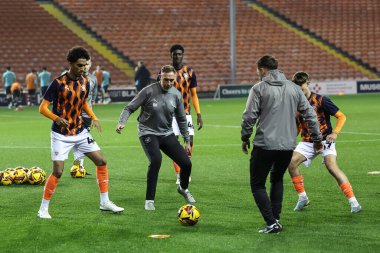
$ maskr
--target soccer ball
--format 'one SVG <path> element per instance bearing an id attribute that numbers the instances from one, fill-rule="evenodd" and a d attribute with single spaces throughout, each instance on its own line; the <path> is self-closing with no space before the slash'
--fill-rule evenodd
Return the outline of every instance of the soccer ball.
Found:
<path id="1" fill-rule="evenodd" d="M 23 167 L 19 166 L 20 167 L 16 167 L 15 169 L 13 182 L 17 184 L 22 184 L 26 182 L 27 182 L 28 178 L 27 177 L 27 173 L 29 170 Z"/>
<path id="2" fill-rule="evenodd" d="M 45 178 L 47 177 L 47 175 L 46 171 L 37 166 L 34 166 L 30 168 L 29 171 L 33 170 L 34 171 L 38 171 L 42 173 Z"/>
<path id="3" fill-rule="evenodd" d="M 39 185 L 43 183 L 46 179 L 46 172 L 39 168 L 33 167 L 32 170 L 31 168 L 27 174 L 27 178 L 30 184 L 35 185 Z"/>
<path id="4" fill-rule="evenodd" d="M 178 216 L 177 214 L 178 221 L 185 225 L 191 225 L 189 226 L 195 225 L 198 221 L 200 217 L 200 214 L 199 209 L 192 205 L 188 204 L 183 206 L 178 210 Z"/>
<path id="5" fill-rule="evenodd" d="M 12 179 L 13 182 L 15 175 L 14 174 L 16 170 L 13 168 L 8 168 L 3 171 L 5 171 L 9 173 Z"/>
<path id="6" fill-rule="evenodd" d="M 9 172 L 5 171 L 0 171 L 0 185 L 11 185 L 12 183 L 12 178 Z"/>
<path id="7" fill-rule="evenodd" d="M 73 178 L 84 178 L 86 174 L 86 172 L 85 168 L 79 165 L 73 165 L 70 170 L 70 173 Z"/>

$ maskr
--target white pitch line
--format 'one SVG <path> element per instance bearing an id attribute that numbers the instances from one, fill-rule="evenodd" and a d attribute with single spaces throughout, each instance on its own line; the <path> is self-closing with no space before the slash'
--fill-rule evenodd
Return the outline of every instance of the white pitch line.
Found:
<path id="1" fill-rule="evenodd" d="M 241 146 L 241 143 L 228 144 L 224 144 L 222 143 L 220 144 L 200 144 L 196 145 L 197 149 L 199 147 L 206 147 L 204 148 L 213 147 L 235 147 Z M 50 146 L 39 147 L 33 146 L 0 146 L 0 149 L 50 149 Z M 103 145 L 102 147 L 101 145 L 101 149 L 117 149 L 128 148 L 126 149 L 135 148 L 141 148 L 141 146 L 140 145 L 122 146 L 107 146 Z M 380 139 L 372 139 L 368 140 L 352 140 L 338 141 L 337 144 L 342 143 L 348 143 L 369 142 L 379 142 L 380 140 Z"/>
<path id="2" fill-rule="evenodd" d="M 50 146 L 46 146 L 42 147 L 43 146 L 38 147 L 34 146 L 0 146 L 0 149 L 50 149 Z M 236 144 L 220 144 L 200 145 L 202 144 L 196 146 L 198 147 L 223 147 L 236 146 L 240 146 L 242 145 L 238 143 Z M 101 149 L 109 149 L 128 148 L 141 148 L 141 146 L 140 145 L 136 146 L 107 146 L 103 145 L 102 144 Z"/>
<path id="3" fill-rule="evenodd" d="M 344 134 L 360 135 L 367 135 L 376 136 L 380 136 L 380 133 L 368 133 L 354 132 L 340 132 Z"/>
<path id="4" fill-rule="evenodd" d="M 345 134 L 358 135 L 367 135 L 376 136 L 380 136 L 380 133 L 374 133 L 358 132 L 347 132 L 343 131 L 345 132 L 341 132 L 341 134 Z M 206 124 L 203 126 L 207 127 L 207 126 L 211 127 L 220 128 L 241 128 L 241 126 L 233 125 L 215 125 L 211 124 L 211 125 Z"/>
<path id="5" fill-rule="evenodd" d="M 380 141 L 380 139 L 370 139 L 368 140 L 349 140 L 339 141 L 339 140 L 336 142 L 337 144 L 342 143 L 359 142 L 376 142 Z"/>
<path id="6" fill-rule="evenodd" d="M 224 128 L 241 128 L 241 126 L 231 125 L 213 125 L 205 124 L 204 126 L 206 127 L 211 126 L 209 127 Z"/>

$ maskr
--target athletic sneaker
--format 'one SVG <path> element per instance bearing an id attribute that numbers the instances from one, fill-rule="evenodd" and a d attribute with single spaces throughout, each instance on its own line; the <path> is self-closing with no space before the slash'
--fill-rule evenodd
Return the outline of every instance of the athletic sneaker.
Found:
<path id="1" fill-rule="evenodd" d="M 294 209 L 294 211 L 300 211 L 306 207 L 310 204 L 310 200 L 309 202 L 308 198 L 304 199 L 299 199 Z"/>
<path id="2" fill-rule="evenodd" d="M 179 194 L 180 194 L 185 198 L 186 202 L 191 203 L 196 203 L 195 199 L 194 198 L 191 194 L 189 190 L 187 189 L 181 189 L 183 188 L 179 185 L 177 189 Z"/>
<path id="3" fill-rule="evenodd" d="M 109 201 L 105 203 L 100 203 L 100 210 L 105 211 L 112 211 L 114 213 L 119 213 L 125 210 L 123 209 L 125 208 L 119 207 L 112 202 L 113 201 Z"/>
<path id="4" fill-rule="evenodd" d="M 268 234 L 272 233 L 276 234 L 281 232 L 282 230 L 282 225 L 277 222 L 269 226 L 266 226 L 265 228 L 258 231 L 260 233 Z"/>
<path id="5" fill-rule="evenodd" d="M 40 209 L 38 212 L 37 216 L 42 219 L 50 219 L 52 218 L 49 213 L 48 210 L 49 209 Z"/>
<path id="6" fill-rule="evenodd" d="M 276 219 L 276 221 L 278 225 L 280 228 L 281 229 L 282 229 L 282 225 L 281 225 L 279 220 Z"/>
<path id="7" fill-rule="evenodd" d="M 351 206 L 351 213 L 357 213 L 361 211 L 362 209 L 360 205 L 355 205 L 357 206 Z"/>
<path id="8" fill-rule="evenodd" d="M 146 200 L 145 203 L 145 210 L 147 210 L 151 211 L 155 210 L 154 201 L 155 200 Z"/>

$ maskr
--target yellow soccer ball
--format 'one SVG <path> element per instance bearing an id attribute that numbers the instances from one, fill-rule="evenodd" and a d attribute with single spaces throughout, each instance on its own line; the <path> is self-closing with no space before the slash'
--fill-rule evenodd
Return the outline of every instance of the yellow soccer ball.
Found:
<path id="1" fill-rule="evenodd" d="M 35 185 L 39 185 L 43 184 L 43 183 L 46 179 L 46 172 L 41 169 L 37 167 L 32 167 L 27 174 L 27 178 L 30 184 Z"/>
<path id="2" fill-rule="evenodd" d="M 23 167 L 19 166 L 15 168 L 14 177 L 13 182 L 16 184 L 22 184 L 28 181 L 27 174 L 27 173 L 29 170 Z"/>
<path id="3" fill-rule="evenodd" d="M 13 168 L 8 168 L 3 171 L 5 171 L 9 173 L 12 179 L 12 182 L 15 176 L 16 175 L 14 175 L 16 170 Z"/>
<path id="4" fill-rule="evenodd" d="M 47 175 L 46 171 L 37 166 L 34 166 L 30 168 L 29 171 L 31 170 L 36 171 L 40 171 L 46 179 Z"/>
<path id="5" fill-rule="evenodd" d="M 178 210 L 178 214 L 177 217 L 179 222 L 184 225 L 189 225 L 191 226 L 196 225 L 200 217 L 200 214 L 199 209 L 192 205 L 188 204 L 183 206 Z"/>
<path id="6" fill-rule="evenodd" d="M 76 178 L 84 178 L 86 174 L 86 172 L 85 168 L 79 165 L 73 165 L 70 170 L 70 173 L 71 177 Z"/>
<path id="7" fill-rule="evenodd" d="M 0 185 L 11 185 L 12 183 L 12 178 L 9 172 L 5 171 L 0 171 Z"/>

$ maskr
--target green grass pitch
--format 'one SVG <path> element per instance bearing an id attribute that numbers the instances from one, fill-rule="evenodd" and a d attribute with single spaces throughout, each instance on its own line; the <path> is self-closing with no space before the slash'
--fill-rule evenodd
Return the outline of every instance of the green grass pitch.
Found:
<path id="1" fill-rule="evenodd" d="M 193 227 L 182 226 L 176 219 L 177 210 L 184 204 L 184 199 L 176 192 L 175 175 L 170 160 L 164 156 L 158 182 L 156 198 L 156 211 L 145 211 L 144 206 L 147 168 L 148 162 L 138 140 L 136 123 L 137 111 L 130 119 L 122 135 L 116 134 L 114 129 L 124 104 L 97 105 L 93 108 L 103 125 L 103 136 L 99 136 L 96 130 L 91 131 L 108 161 L 110 181 L 110 199 L 127 210 L 122 214 L 116 215 L 99 211 L 99 194 L 95 177 L 95 168 L 88 159 L 84 165 L 92 175 L 82 179 L 72 179 L 69 174 L 73 156 L 66 162 L 64 174 L 51 201 L 50 210 L 53 220 L 39 220 L 36 215 L 42 198 L 43 186 L 22 185 L 0 186 L 0 212 L 1 216 L 0 233 L 2 240 L 0 252 L 208 252 L 372 252 L 378 252 L 380 248 L 379 234 L 380 230 L 380 175 L 369 175 L 368 171 L 380 171 L 380 94 L 373 95 L 339 96 L 331 98 L 347 116 L 347 121 L 337 141 L 338 161 L 341 168 L 346 174 L 363 209 L 361 213 L 351 214 L 348 203 L 335 181 L 321 163 L 321 158 L 316 159 L 310 168 L 301 168 L 311 205 L 301 213 L 292 211 L 298 199 L 287 173 L 284 178 L 284 199 L 281 220 L 285 230 L 277 235 L 263 235 L 256 232 L 264 226 L 264 222 L 254 202 L 249 185 L 249 157 L 241 152 L 240 130 L 241 116 L 247 99 L 215 100 L 200 100 L 205 127 L 200 131 L 196 130 L 192 178 L 190 189 L 196 199 L 201 215 L 199 223 Z M 51 121 L 39 114 L 37 107 L 32 107 L 20 112 L 11 111 L 6 108 L 0 108 L 0 169 L 21 165 L 25 167 L 39 166 L 51 174 L 50 150 L 50 131 Z M 152 234 L 169 234 L 170 238 L 162 239 L 148 238 Z"/>

